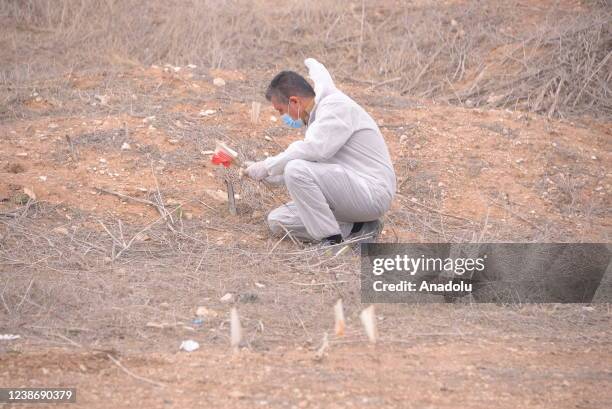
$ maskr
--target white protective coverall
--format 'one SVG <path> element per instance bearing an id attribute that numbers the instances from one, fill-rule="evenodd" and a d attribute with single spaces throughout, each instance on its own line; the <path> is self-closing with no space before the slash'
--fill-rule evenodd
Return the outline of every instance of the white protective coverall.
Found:
<path id="1" fill-rule="evenodd" d="M 268 224 L 273 233 L 283 235 L 287 229 L 294 237 L 307 241 L 320 240 L 340 233 L 344 239 L 350 234 L 354 222 L 372 221 L 382 217 L 390 207 L 396 188 L 396 178 L 387 146 L 377 125 L 368 113 L 353 100 L 336 88 L 327 69 L 315 59 L 309 58 L 304 62 L 314 83 L 315 104 L 309 118 L 309 122 L 304 139 L 293 143 L 283 152 L 264 161 L 269 174 L 268 182 L 283 180 L 293 201 L 272 210 L 268 216 Z"/>

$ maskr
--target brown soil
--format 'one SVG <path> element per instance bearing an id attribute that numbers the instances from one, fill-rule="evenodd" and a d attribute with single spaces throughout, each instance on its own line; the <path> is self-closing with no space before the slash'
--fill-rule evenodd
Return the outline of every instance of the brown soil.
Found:
<path id="1" fill-rule="evenodd" d="M 0 212 L 21 215 L 0 225 L 0 243 L 8 256 L 3 268 L 14 274 L 6 286 L 23 277 L 23 285 L 4 297 L 7 303 L 0 331 L 22 334 L 20 341 L 0 341 L 0 385 L 16 387 L 68 386 L 78 388 L 78 407 L 296 407 L 603 408 L 612 405 L 611 316 L 609 306 L 546 306 L 446 305 L 379 306 L 381 343 L 369 346 L 359 327 L 358 256 L 349 253 L 340 265 L 281 263 L 278 258 L 297 249 L 290 241 L 276 245 L 263 226 L 264 213 L 284 198 L 282 191 L 261 190 L 248 181 L 239 182 L 239 216 L 228 216 L 224 201 L 214 192 L 225 189 L 220 173 L 203 151 L 214 149 L 214 139 L 225 140 L 253 160 L 275 153 L 300 136 L 271 120 L 276 112 L 264 104 L 259 124 L 249 123 L 251 100 L 261 100 L 256 80 L 270 73 L 246 72 L 195 72 L 135 67 L 121 73 L 105 104 L 75 99 L 61 101 L 63 109 L 81 114 L 61 115 L 54 110 L 58 103 L 23 102 L 27 118 L 0 123 Z M 610 230 L 612 140 L 611 123 L 557 121 L 519 112 L 470 110 L 378 94 L 359 84 L 343 83 L 338 85 L 366 107 L 378 121 L 391 150 L 399 180 L 399 194 L 389 215 L 382 241 L 452 241 L 481 236 L 484 240 L 606 241 Z M 184 260 L 181 246 L 162 240 L 163 225 L 141 247 L 112 262 L 107 252 L 71 259 L 64 272 L 43 261 L 49 245 L 34 246 L 41 237 L 60 243 L 70 229 L 89 232 L 92 237 L 106 237 L 101 253 L 114 246 L 99 222 L 123 222 L 125 229 L 148 225 L 160 216 L 152 206 L 104 193 L 100 189 L 149 200 L 159 187 L 168 206 L 182 203 L 185 227 L 201 222 L 206 248 L 198 248 L 193 260 Z M 217 300 L 233 287 L 255 296 L 255 303 L 239 303 L 248 340 L 239 353 L 232 353 L 228 345 L 227 305 Z M 343 338 L 331 337 L 331 345 L 321 362 L 313 359 L 323 333 L 332 329 L 331 305 L 342 296 L 348 308 L 349 333 Z M 224 248 L 236 263 L 204 269 L 193 267 Z M 206 305 L 220 312 L 199 329 L 189 324 L 198 305 Z M 105 78 L 72 77 L 73 90 L 99 89 Z M 19 230 L 13 222 L 34 229 L 31 249 L 13 239 Z M 202 347 L 194 353 L 177 352 L 181 340 L 196 338 Z M 24 211 L 24 187 L 42 203 Z M 154 96 L 142 103 L 164 105 L 155 111 L 138 106 L 149 91 Z M 116 357 L 137 378 L 121 370 L 106 354 Z M 54 311 L 59 294 L 75 296 Z M 214 76 L 228 81 L 224 89 L 211 85 Z M 44 267 L 30 287 L 28 272 Z M 152 328 L 147 322 L 169 322 L 167 329 Z M 217 111 L 206 117 L 198 113 L 209 109 Z M 27 219 L 35 209 L 38 218 Z"/>

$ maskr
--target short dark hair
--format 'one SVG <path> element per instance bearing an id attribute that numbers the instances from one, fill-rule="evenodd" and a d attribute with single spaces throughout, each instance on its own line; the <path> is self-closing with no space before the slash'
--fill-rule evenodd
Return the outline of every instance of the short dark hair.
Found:
<path id="1" fill-rule="evenodd" d="M 265 93 L 265 97 L 270 102 L 273 96 L 282 103 L 287 103 L 290 96 L 314 97 L 315 93 L 314 90 L 304 77 L 297 73 L 292 71 L 282 71 L 273 78 Z"/>

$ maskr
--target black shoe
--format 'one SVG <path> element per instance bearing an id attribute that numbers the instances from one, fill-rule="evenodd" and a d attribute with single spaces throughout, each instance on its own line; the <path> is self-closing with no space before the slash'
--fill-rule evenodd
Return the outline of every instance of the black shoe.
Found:
<path id="1" fill-rule="evenodd" d="M 347 240 L 353 243 L 369 242 L 373 242 L 380 234 L 383 229 L 384 224 L 382 219 L 378 219 L 373 221 L 365 222 L 354 223 L 354 225 L 350 235 L 348 236 Z"/>
<path id="2" fill-rule="evenodd" d="M 341 235 L 340 234 L 336 234 L 328 237 L 322 240 L 322 242 L 328 245 L 336 245 L 342 243 L 343 240 Z"/>

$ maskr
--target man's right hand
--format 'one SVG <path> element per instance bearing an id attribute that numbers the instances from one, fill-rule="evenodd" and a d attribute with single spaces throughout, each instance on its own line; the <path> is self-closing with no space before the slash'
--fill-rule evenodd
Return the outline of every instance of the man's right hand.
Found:
<path id="1" fill-rule="evenodd" d="M 260 181 L 264 179 L 269 176 L 268 170 L 265 165 L 263 160 L 249 165 L 246 170 L 246 174 L 251 178 L 257 181 Z"/>

